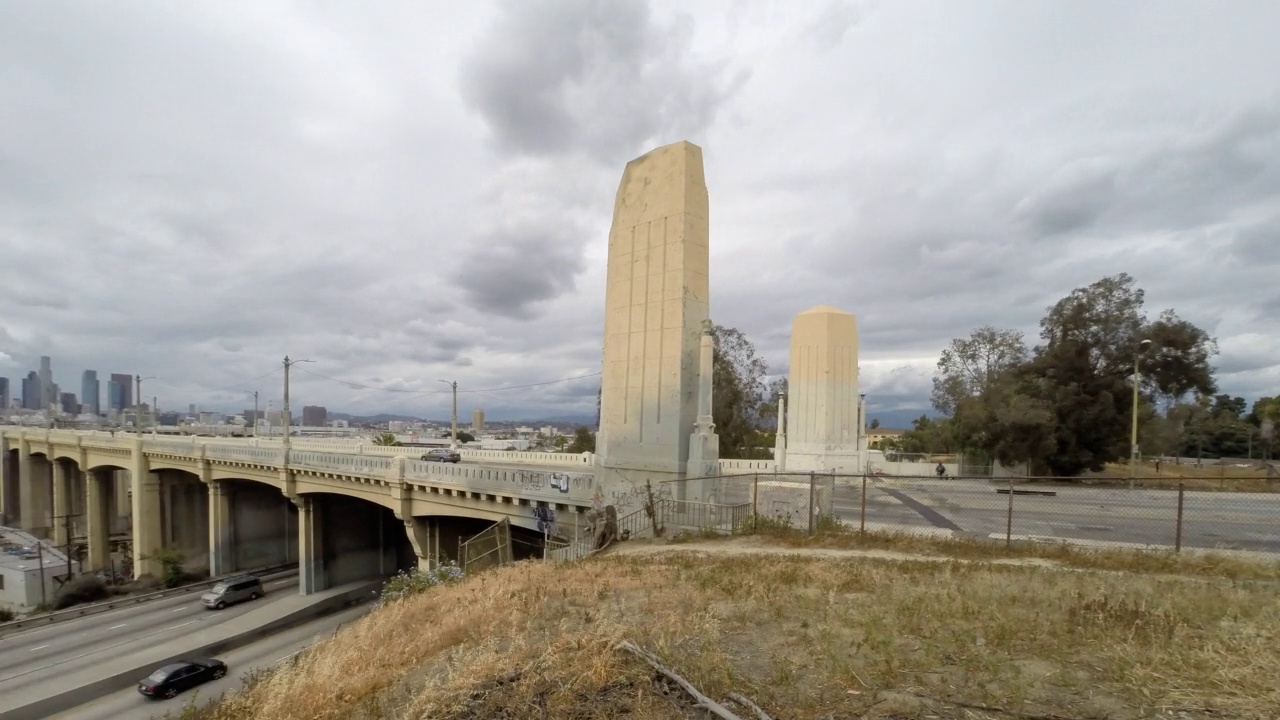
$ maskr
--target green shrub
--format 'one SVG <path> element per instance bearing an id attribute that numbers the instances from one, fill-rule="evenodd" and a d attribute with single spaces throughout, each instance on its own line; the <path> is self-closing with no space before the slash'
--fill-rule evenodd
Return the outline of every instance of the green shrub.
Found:
<path id="1" fill-rule="evenodd" d="M 429 570 L 414 569 L 411 573 L 402 571 L 384 583 L 379 603 L 384 604 L 419 594 L 433 587 L 463 580 L 464 571 L 453 560 Z"/>

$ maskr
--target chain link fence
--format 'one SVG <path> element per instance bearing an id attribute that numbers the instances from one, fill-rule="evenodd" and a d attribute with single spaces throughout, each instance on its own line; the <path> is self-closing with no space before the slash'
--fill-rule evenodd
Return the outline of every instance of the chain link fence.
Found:
<path id="1" fill-rule="evenodd" d="M 783 528 L 813 534 L 833 530 L 904 534 L 998 542 L 1051 542 L 1081 546 L 1181 551 L 1185 548 L 1280 553 L 1280 482 L 1266 482 L 1257 490 L 1221 491 L 1210 482 L 1167 476 L 1139 476 L 1102 483 L 1063 478 L 1035 478 L 1024 476 L 931 476 L 837 475 L 829 473 L 759 473 L 675 481 L 668 497 L 681 498 L 680 482 L 713 483 L 715 502 L 706 503 L 667 499 L 654 504 L 654 524 L 671 532 L 746 534 Z"/>
<path id="2" fill-rule="evenodd" d="M 509 520 L 505 518 L 492 526 L 461 543 L 459 555 L 464 573 L 470 574 L 478 571 L 513 563 Z"/>

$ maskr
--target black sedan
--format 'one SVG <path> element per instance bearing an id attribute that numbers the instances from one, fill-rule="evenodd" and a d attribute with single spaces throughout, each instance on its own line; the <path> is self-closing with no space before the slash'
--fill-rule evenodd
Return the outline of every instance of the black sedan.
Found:
<path id="1" fill-rule="evenodd" d="M 221 661 L 214 659 L 181 660 L 160 667 L 138 685 L 138 691 L 145 696 L 151 698 L 173 698 L 181 692 L 201 684 L 224 677 L 227 672 L 227 666 Z"/>

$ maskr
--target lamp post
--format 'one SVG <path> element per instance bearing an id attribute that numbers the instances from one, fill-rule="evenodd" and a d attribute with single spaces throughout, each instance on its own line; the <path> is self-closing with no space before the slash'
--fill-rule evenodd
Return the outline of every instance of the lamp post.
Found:
<path id="1" fill-rule="evenodd" d="M 1129 487 L 1133 490 L 1136 477 L 1136 465 L 1139 453 L 1138 436 L 1138 422 L 1140 375 L 1140 359 L 1142 352 L 1152 344 L 1151 340 L 1147 339 L 1140 342 L 1135 350 L 1134 361 L 1134 372 L 1132 406 L 1131 449 L 1129 467 Z"/>
<path id="2" fill-rule="evenodd" d="M 283 423 L 284 432 L 282 444 L 285 449 L 290 448 L 290 431 L 291 417 L 289 393 L 290 388 L 289 377 L 290 368 L 294 365 L 300 363 L 308 363 L 313 361 L 306 359 L 292 360 L 286 355 L 283 360 L 284 370 L 283 419 Z M 256 392 L 255 394 L 255 413 L 256 411 Z"/>
<path id="3" fill-rule="evenodd" d="M 143 377 L 137 374 L 135 377 L 136 386 L 135 405 L 135 432 L 139 435 L 141 431 L 140 422 L 140 407 L 142 403 L 142 395 L 141 384 L 143 380 L 158 379 L 154 376 Z"/>
<path id="4" fill-rule="evenodd" d="M 451 447 L 456 449 L 458 445 L 457 414 L 457 382 L 453 381 L 439 380 L 452 388 L 452 424 Z"/>

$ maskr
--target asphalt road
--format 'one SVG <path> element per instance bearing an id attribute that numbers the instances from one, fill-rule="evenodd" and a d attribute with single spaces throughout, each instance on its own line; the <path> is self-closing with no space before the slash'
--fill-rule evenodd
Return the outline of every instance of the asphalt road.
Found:
<path id="1" fill-rule="evenodd" d="M 1018 490 L 1052 490 L 1056 496 L 1013 495 L 1012 535 L 1094 542 L 1173 546 L 1175 542 L 1178 512 L 1176 491 L 1112 488 L 1013 486 Z M 1010 495 L 997 493 L 1002 486 L 984 481 L 958 480 L 905 480 L 878 478 L 867 483 L 866 518 L 869 527 L 923 530 L 952 536 L 1005 537 Z M 1262 493 L 1185 492 L 1183 509 L 1182 542 L 1184 547 L 1280 552 L 1280 494 Z M 838 481 L 835 494 L 835 512 L 844 522 L 856 525 L 860 520 L 861 480 Z"/>
<path id="2" fill-rule="evenodd" d="M 15 696 L 9 692 L 20 687 L 95 666 L 103 667 L 105 673 L 112 658 L 146 646 L 159 640 L 169 640 L 177 635 L 223 622 L 252 610 L 296 593 L 297 579 L 293 576 L 268 580 L 263 584 L 268 594 L 257 601 L 238 604 L 219 611 L 207 610 L 199 601 L 200 591 L 156 600 L 19 632 L 0 638 L 0 712 L 7 710 L 3 698 Z"/>
<path id="3" fill-rule="evenodd" d="M 132 686 L 54 716 L 58 720 L 142 720 L 163 716 L 166 711 L 177 715 L 191 700 L 201 703 L 242 687 L 244 675 L 253 668 L 273 665 L 314 643 L 332 635 L 335 629 L 360 617 L 372 609 L 373 605 L 367 603 L 322 618 L 217 656 L 228 665 L 228 676 L 182 694 L 171 700 L 150 700 L 140 695 Z"/>

